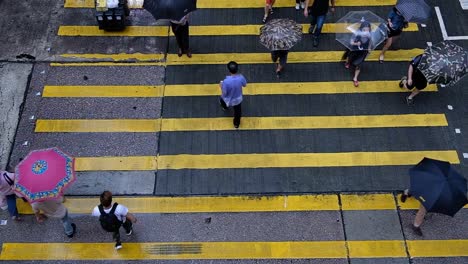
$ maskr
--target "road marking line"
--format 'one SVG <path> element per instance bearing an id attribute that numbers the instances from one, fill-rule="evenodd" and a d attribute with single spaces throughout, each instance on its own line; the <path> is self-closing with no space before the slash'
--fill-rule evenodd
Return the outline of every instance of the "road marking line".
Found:
<path id="1" fill-rule="evenodd" d="M 79 157 L 75 158 L 75 167 L 76 171 L 134 171 L 143 170 L 141 171 L 150 170 L 152 171 L 157 170 L 157 156 L 118 156 L 116 157 Z"/>
<path id="2" fill-rule="evenodd" d="M 396 206 L 393 194 L 368 194 L 364 195 L 352 194 L 340 194 L 340 197 L 342 206 L 342 210 L 396 210 Z"/>
<path id="3" fill-rule="evenodd" d="M 267 242 L 262 241 L 254 242 L 161 242 L 125 243 L 123 249 L 117 252 L 113 249 L 114 243 L 3 243 L 0 260 L 133 260 L 156 259 L 270 259 L 343 259 L 348 257 L 346 245 L 349 247 L 349 258 L 383 258 L 406 257 L 405 240 L 371 240 L 369 241 L 289 241 Z M 408 248 L 411 258 L 446 257 L 462 257 L 467 256 L 468 240 L 407 240 Z"/>
<path id="4" fill-rule="evenodd" d="M 197 9 L 214 8 L 264 8 L 264 3 L 258 1 L 246 0 L 238 0 L 234 1 L 228 0 L 219 0 L 215 1 L 209 0 L 197 0 Z M 395 0 L 368 0 L 364 3 L 359 0 L 341 0 L 336 2 L 336 6 L 380 6 L 395 5 Z M 94 8 L 95 6 L 94 0 L 65 0 L 64 8 Z M 293 7 L 295 3 L 293 0 L 279 0 L 275 2 L 275 7 Z M 142 6 L 136 6 L 136 8 L 142 8 Z"/>
<path id="5" fill-rule="evenodd" d="M 153 119 L 38 119 L 36 122 L 35 133 L 77 133 L 90 132 L 94 133 L 105 132 L 111 132 L 115 133 L 119 132 L 148 133 L 163 132 L 186 131 L 219 131 L 232 130 L 232 118 L 224 117 L 220 118 L 175 118 Z M 385 128 L 390 127 L 426 127 L 447 126 L 448 124 L 444 114 L 407 114 L 403 115 L 373 115 L 351 116 L 306 116 L 266 117 L 243 117 L 242 130 L 309 129 Z"/>
<path id="6" fill-rule="evenodd" d="M 181 84 L 183 85 L 149 86 L 144 85 L 138 86 L 124 86 L 114 85 L 102 86 L 90 85 L 80 86 L 58 85 L 60 86 L 48 85 L 44 86 L 43 97 L 53 98 L 56 97 L 146 97 L 171 97 L 194 96 L 218 96 L 220 92 L 219 88 L 219 84 Z M 397 87 L 398 80 L 390 80 L 388 81 L 366 81 L 360 82 L 360 86 L 357 89 L 350 81 L 330 82 L 324 82 L 260 83 L 249 83 L 248 87 L 242 91 L 244 96 L 266 95 L 301 94 L 314 94 L 375 93 L 401 93 L 406 91 Z M 430 84 L 422 92 L 436 92 L 438 87 L 434 84 Z"/>
<path id="7" fill-rule="evenodd" d="M 265 168 L 286 168 L 309 167 L 340 167 L 363 166 L 372 166 L 413 165 L 418 163 L 422 158 L 427 157 L 448 161 L 454 164 L 460 164 L 457 152 L 453 150 L 445 151 L 412 151 L 378 152 L 353 152 L 331 153 L 276 153 L 254 154 L 213 154 L 193 155 L 187 154 L 158 156 L 158 169 L 216 169 Z"/>
<path id="8" fill-rule="evenodd" d="M 192 59 L 185 56 L 179 58 L 177 54 L 167 54 L 166 63 L 160 62 L 145 62 L 146 58 L 142 54 L 140 57 L 142 61 L 125 63 L 99 62 L 51 63 L 50 66 L 141 66 L 168 66 L 185 65 L 208 64 L 225 64 L 227 61 L 234 60 L 242 64 L 271 64 L 271 53 L 216 53 L 212 54 L 193 54 Z M 288 56 L 288 63 L 304 63 L 327 62 L 342 62 L 343 51 L 318 51 L 316 52 L 290 52 Z M 387 51 L 385 57 L 386 61 L 410 61 L 410 59 L 424 52 L 423 48 L 407 50 Z M 64 56 L 74 57 L 76 59 L 100 59 L 104 58 L 112 60 L 120 61 L 123 56 L 112 54 L 64 54 Z M 378 61 L 380 51 L 372 51 L 366 59 L 366 61 Z M 153 54 L 148 54 L 148 58 L 152 58 Z"/>
<path id="9" fill-rule="evenodd" d="M 337 195 L 283 195 L 281 196 L 206 196 L 198 197 L 194 196 L 184 197 L 114 197 L 115 201 L 125 205 L 130 208 L 133 213 L 204 213 L 249 212 L 272 212 L 307 211 L 336 211 L 340 210 Z M 99 197 L 87 198 L 67 197 L 65 204 L 72 214 L 89 214 L 94 206 L 99 203 Z M 18 198 L 17 203 L 18 209 L 21 214 L 32 214 L 31 206 L 27 203 Z M 363 195 L 364 199 L 368 196 Z"/>
<path id="10" fill-rule="evenodd" d="M 435 8 L 436 13 L 439 23 L 442 34 L 444 40 L 468 40 L 468 36 L 448 36 L 448 34 L 442 16 L 440 9 L 438 6 L 433 7 Z"/>
<path id="11" fill-rule="evenodd" d="M 96 26 L 59 26 L 58 36 L 80 36 L 85 37 L 100 36 L 105 37 L 110 36 L 133 37 L 161 37 L 174 36 L 173 32 L 168 30 L 169 26 L 163 25 L 165 26 L 128 26 L 122 31 L 112 32 L 101 30 Z M 190 36 L 232 36 L 251 35 L 256 36 L 260 35 L 260 27 L 263 25 L 208 25 L 200 26 L 190 25 Z M 347 33 L 346 27 L 340 24 L 332 23 L 325 23 L 322 29 L 322 33 Z M 410 23 L 409 27 L 405 29 L 405 32 L 413 32 L 418 31 L 417 24 Z M 310 24 L 302 24 L 303 33 L 307 34 L 310 27 Z"/>
<path id="12" fill-rule="evenodd" d="M 50 63 L 51 68 L 52 67 L 116 67 L 120 66 L 124 67 L 135 66 L 160 66 L 165 67 L 167 63 L 163 62 L 110 62 L 84 62 L 80 61 L 78 62 L 56 62 Z"/>
<path id="13" fill-rule="evenodd" d="M 159 62 L 165 59 L 165 54 L 156 54 L 130 53 L 120 53 L 118 54 L 62 54 L 59 56 L 64 58 L 81 59 L 97 59 L 101 60 L 103 59 L 115 61 L 125 61 L 129 62 L 136 61 Z"/>

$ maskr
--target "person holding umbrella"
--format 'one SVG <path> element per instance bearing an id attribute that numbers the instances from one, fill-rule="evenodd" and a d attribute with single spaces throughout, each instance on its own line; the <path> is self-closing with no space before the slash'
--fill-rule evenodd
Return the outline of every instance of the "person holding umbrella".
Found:
<path id="1" fill-rule="evenodd" d="M 467 192 L 467 180 L 460 174 L 454 170 L 449 162 L 432 159 L 426 157 L 415 166 L 409 170 L 410 178 L 410 190 L 405 190 L 401 197 L 401 202 L 404 203 L 411 193 L 420 203 L 420 206 L 413 223 L 412 228 L 417 235 L 422 236 L 421 226 L 424 221 L 424 217 L 428 211 L 448 215 L 453 217 L 456 213 L 468 203 Z"/>
<path id="2" fill-rule="evenodd" d="M 382 63 L 384 62 L 384 55 L 386 51 L 390 48 L 394 40 L 401 34 L 404 27 L 407 27 L 408 23 L 403 16 L 397 9 L 396 7 L 393 7 L 389 14 L 387 18 L 387 24 L 388 32 L 387 39 L 385 43 L 379 56 L 379 62 Z"/>
<path id="3" fill-rule="evenodd" d="M 349 70 L 351 63 L 355 68 L 354 76 L 353 79 L 353 83 L 355 87 L 358 87 L 359 85 L 358 77 L 360 73 L 362 64 L 369 53 L 369 50 L 371 42 L 371 25 L 368 21 L 363 21 L 355 35 L 351 41 L 350 44 L 355 47 L 353 50 L 347 50 L 343 56 L 346 60 L 345 64 L 345 68 Z"/>
<path id="4" fill-rule="evenodd" d="M 57 218 L 61 219 L 63 225 L 64 231 L 68 238 L 72 238 L 76 232 L 76 225 L 72 221 L 68 215 L 68 209 L 63 205 L 64 199 L 63 197 L 59 197 L 52 200 L 51 199 L 43 201 L 31 203 L 31 206 L 36 218 L 37 222 L 42 223 L 48 217 L 53 218 Z"/>
<path id="5" fill-rule="evenodd" d="M 179 20 L 170 20 L 172 32 L 174 33 L 178 46 L 178 56 L 180 57 L 184 54 L 188 55 L 186 56 L 190 58 L 192 57 L 192 55 L 189 46 L 189 24 L 188 20 L 189 18 L 189 14 L 188 14 L 184 16 Z"/>
<path id="6" fill-rule="evenodd" d="M 427 80 L 423 74 L 418 68 L 419 63 L 421 62 L 422 54 L 412 59 L 409 65 L 408 70 L 407 76 L 403 76 L 399 84 L 399 88 L 405 88 L 412 91 L 410 95 L 406 97 L 406 101 L 408 105 L 413 104 L 415 96 L 419 94 L 421 90 L 425 89 L 427 86 Z"/>

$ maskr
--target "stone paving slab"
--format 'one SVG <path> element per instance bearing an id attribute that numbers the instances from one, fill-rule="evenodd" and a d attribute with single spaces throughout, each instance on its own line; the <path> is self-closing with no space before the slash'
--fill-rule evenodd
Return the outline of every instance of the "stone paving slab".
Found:
<path id="1" fill-rule="evenodd" d="M 400 227 L 400 221 L 396 210 L 374 211 L 368 210 L 370 211 L 343 211 L 344 226 L 347 240 L 402 240 L 404 239 L 402 231 Z"/>

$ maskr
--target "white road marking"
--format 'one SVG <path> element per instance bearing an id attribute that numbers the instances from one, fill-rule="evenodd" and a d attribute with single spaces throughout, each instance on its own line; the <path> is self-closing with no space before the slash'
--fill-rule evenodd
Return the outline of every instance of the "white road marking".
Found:
<path id="1" fill-rule="evenodd" d="M 453 106 L 452 105 L 448 105 L 447 107 L 449 110 L 453 110 Z"/>
<path id="2" fill-rule="evenodd" d="M 461 132 L 462 131 L 458 128 L 456 128 L 455 131 L 455 133 L 460 134 Z"/>
<path id="3" fill-rule="evenodd" d="M 444 40 L 468 40 L 468 36 L 448 36 L 446 29 L 441 13 L 440 8 L 437 6 L 433 7 L 435 8 L 436 14 L 438 19 L 442 34 Z"/>

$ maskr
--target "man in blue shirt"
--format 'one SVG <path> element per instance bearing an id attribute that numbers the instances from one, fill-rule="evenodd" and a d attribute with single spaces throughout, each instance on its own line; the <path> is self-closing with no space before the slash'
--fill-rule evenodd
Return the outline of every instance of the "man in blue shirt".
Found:
<path id="1" fill-rule="evenodd" d="M 238 73 L 238 65 L 235 61 L 231 61 L 226 65 L 230 73 L 224 80 L 220 82 L 221 94 L 219 101 L 221 107 L 225 112 L 231 105 L 234 109 L 234 117 L 233 122 L 235 129 L 239 128 L 241 116 L 241 103 L 243 98 L 242 95 L 242 88 L 246 86 L 247 82 L 243 75 Z"/>

